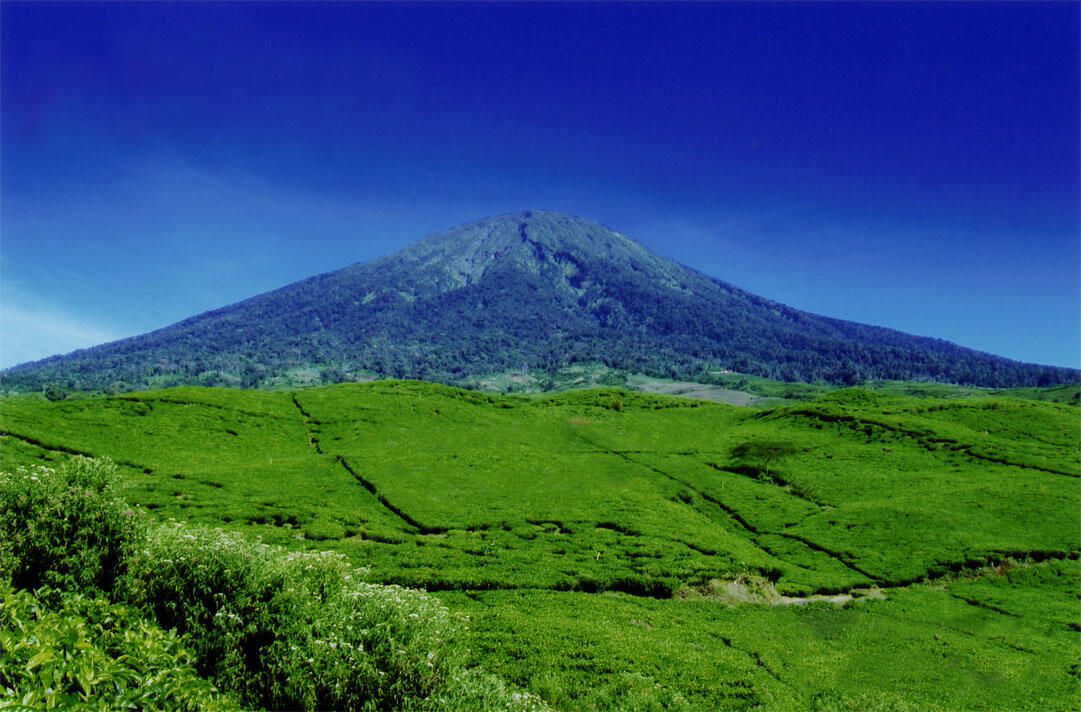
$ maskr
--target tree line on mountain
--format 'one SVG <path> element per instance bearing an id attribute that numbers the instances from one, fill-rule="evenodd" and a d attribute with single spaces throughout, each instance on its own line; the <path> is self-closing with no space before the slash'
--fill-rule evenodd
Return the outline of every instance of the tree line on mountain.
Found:
<path id="1" fill-rule="evenodd" d="M 972 360 L 955 353 L 957 346 L 943 342 L 939 351 L 916 352 L 896 347 L 845 342 L 819 343 L 794 336 L 778 342 L 735 327 L 728 329 L 729 338 L 704 343 L 696 334 L 673 334 L 661 337 L 599 325 L 574 335 L 552 340 L 538 329 L 460 328 L 444 332 L 436 342 L 423 340 L 403 328 L 400 340 L 385 332 L 340 349 L 327 347 L 340 339 L 329 333 L 300 336 L 269 330 L 253 352 L 247 352 L 253 344 L 224 344 L 219 333 L 213 340 L 218 348 L 206 348 L 162 338 L 150 341 L 148 355 L 118 353 L 44 364 L 31 372 L 9 371 L 3 374 L 3 389 L 13 391 L 39 390 L 51 386 L 53 395 L 69 390 L 120 391 L 187 384 L 252 388 L 266 385 L 290 369 L 318 366 L 322 383 L 342 382 L 361 370 L 391 377 L 457 383 L 469 376 L 515 369 L 551 371 L 573 363 L 598 362 L 612 368 L 672 379 L 709 382 L 711 371 L 726 370 L 778 380 L 854 385 L 870 379 L 931 381 L 994 387 L 1047 386 L 1078 381 L 1076 372 L 1069 369 L 1038 366 L 1019 367 L 995 356 Z"/>

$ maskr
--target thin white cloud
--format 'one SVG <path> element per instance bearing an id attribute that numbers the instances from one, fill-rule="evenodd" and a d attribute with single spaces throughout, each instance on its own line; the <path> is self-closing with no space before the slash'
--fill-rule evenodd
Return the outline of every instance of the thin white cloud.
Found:
<path id="1" fill-rule="evenodd" d="M 19 304 L 5 298 L 0 304 L 0 369 L 54 355 L 92 346 L 120 338 L 125 335 L 113 329 L 108 328 L 50 306 Z"/>

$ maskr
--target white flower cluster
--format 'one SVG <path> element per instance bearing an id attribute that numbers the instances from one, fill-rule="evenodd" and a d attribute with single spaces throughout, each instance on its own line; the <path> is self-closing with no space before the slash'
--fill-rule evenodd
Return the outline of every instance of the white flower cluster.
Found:
<path id="1" fill-rule="evenodd" d="M 46 481 L 56 476 L 56 469 L 42 465 L 27 466 L 23 465 L 19 465 L 13 471 L 0 471 L 0 486 L 17 486 L 30 482 L 37 482 Z"/>

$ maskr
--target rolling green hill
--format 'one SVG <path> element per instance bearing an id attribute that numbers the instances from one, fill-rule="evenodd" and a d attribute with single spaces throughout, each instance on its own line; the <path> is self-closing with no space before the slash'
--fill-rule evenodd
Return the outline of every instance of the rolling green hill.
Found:
<path id="1" fill-rule="evenodd" d="M 807 313 L 750 293 L 653 253 L 627 236 L 589 220 L 547 211 L 527 211 L 480 220 L 430 235 L 390 255 L 307 279 L 139 336 L 6 369 L 0 377 L 4 390 L 24 392 L 55 385 L 86 391 L 110 389 L 116 391 L 187 384 L 267 387 L 302 378 L 333 382 L 376 374 L 465 385 L 484 375 L 516 369 L 553 373 L 571 364 L 599 361 L 613 368 L 660 377 L 701 381 L 724 369 L 781 380 L 853 385 L 869 379 L 920 380 L 992 387 L 1039 387 L 1080 382 L 1078 370 L 1020 363 L 939 340 Z"/>
<path id="2" fill-rule="evenodd" d="M 849 388 L 764 410 L 618 389 L 580 390 L 545 396 L 501 396 L 415 381 L 372 381 L 284 393 L 188 387 L 51 403 L 32 395 L 0 400 L 0 451 L 5 469 L 79 454 L 110 457 L 122 466 L 125 497 L 159 517 L 207 523 L 296 549 L 335 549 L 370 571 L 370 580 L 432 590 L 452 609 L 469 616 L 473 649 L 490 670 L 540 695 L 557 709 L 665 709 L 970 710 L 1077 709 L 1081 530 L 1081 420 L 1075 405 L 1008 397 L 935 398 Z"/>

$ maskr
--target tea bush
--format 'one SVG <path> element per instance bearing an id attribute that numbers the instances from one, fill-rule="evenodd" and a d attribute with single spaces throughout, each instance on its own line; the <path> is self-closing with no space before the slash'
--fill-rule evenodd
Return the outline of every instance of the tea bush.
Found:
<path id="1" fill-rule="evenodd" d="M 208 682 L 197 677 L 190 656 L 172 632 L 168 633 L 144 620 L 128 608 L 79 594 L 59 594 L 61 602 L 54 610 L 45 601 L 54 596 L 38 596 L 31 592 L 16 590 L 4 584 L 0 609 L 0 709 L 128 710 L 194 712 L 226 712 L 239 709 L 229 698 L 223 697 Z"/>
<path id="2" fill-rule="evenodd" d="M 344 527 L 339 523 L 331 519 L 323 517 L 316 517 L 304 527 L 303 533 L 306 538 L 319 541 L 326 540 L 339 540 L 345 537 L 346 533 Z"/>

